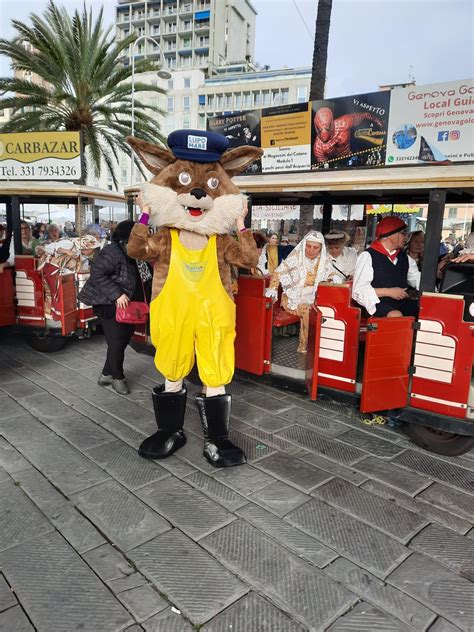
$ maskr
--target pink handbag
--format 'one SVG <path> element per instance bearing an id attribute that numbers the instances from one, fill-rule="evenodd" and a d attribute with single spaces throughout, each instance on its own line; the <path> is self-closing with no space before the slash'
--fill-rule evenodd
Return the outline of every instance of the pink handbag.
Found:
<path id="1" fill-rule="evenodd" d="M 116 307 L 116 321 L 125 324 L 143 324 L 147 323 L 149 315 L 149 308 L 148 303 L 136 301 L 130 301 L 126 308 Z"/>

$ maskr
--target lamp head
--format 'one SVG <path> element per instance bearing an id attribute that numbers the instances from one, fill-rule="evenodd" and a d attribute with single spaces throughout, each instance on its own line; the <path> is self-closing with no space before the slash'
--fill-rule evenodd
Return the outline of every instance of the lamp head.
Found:
<path id="1" fill-rule="evenodd" d="M 164 69 L 160 69 L 157 73 L 157 76 L 162 79 L 164 80 L 168 80 L 172 77 L 171 73 Z"/>

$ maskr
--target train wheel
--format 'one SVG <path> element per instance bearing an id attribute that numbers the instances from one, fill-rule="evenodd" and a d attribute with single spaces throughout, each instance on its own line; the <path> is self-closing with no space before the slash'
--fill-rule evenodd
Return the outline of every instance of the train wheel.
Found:
<path id="1" fill-rule="evenodd" d="M 405 428 L 406 432 L 413 442 L 423 448 L 436 453 L 449 456 L 456 456 L 464 454 L 474 447 L 474 437 L 446 432 L 431 427 L 420 425 L 416 423 L 406 423 Z"/>
<path id="2" fill-rule="evenodd" d="M 51 336 L 47 334 L 33 334 L 27 336 L 27 342 L 31 347 L 37 351 L 49 353 L 61 350 L 65 345 L 67 341 L 67 338 L 63 336 Z"/>

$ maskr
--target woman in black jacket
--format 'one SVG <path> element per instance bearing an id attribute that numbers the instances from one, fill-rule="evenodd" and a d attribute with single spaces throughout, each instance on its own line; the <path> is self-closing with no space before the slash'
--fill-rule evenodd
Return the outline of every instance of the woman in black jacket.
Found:
<path id="1" fill-rule="evenodd" d="M 137 262 L 129 257 L 127 253 L 127 244 L 134 222 L 128 220 L 119 223 L 112 235 L 112 242 L 100 251 L 92 264 L 90 277 L 79 294 L 80 301 L 93 306 L 94 312 L 100 319 L 107 344 L 107 355 L 104 367 L 98 381 L 99 385 L 111 385 L 117 393 L 124 395 L 130 393 L 124 376 L 123 367 L 125 349 L 129 343 L 134 331 L 134 325 L 118 323 L 115 318 L 116 307 L 126 307 L 130 301 L 144 301 L 144 287 Z M 149 279 L 142 279 L 146 281 L 151 280 L 151 275 L 148 271 Z"/>

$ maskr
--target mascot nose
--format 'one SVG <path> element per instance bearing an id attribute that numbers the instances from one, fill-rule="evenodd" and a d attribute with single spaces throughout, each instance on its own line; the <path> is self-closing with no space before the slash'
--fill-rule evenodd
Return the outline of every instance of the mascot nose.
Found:
<path id="1" fill-rule="evenodd" d="M 195 198 L 199 200 L 203 197 L 206 197 L 207 193 L 201 188 L 195 188 L 190 191 L 190 194 L 194 196 Z"/>

